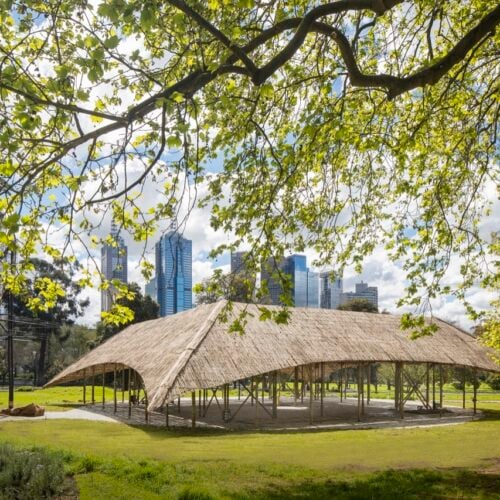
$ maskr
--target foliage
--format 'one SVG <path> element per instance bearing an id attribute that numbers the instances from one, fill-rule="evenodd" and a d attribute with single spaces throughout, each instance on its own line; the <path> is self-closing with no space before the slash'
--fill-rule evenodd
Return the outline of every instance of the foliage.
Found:
<path id="1" fill-rule="evenodd" d="M 196 300 L 197 304 L 206 304 L 213 303 L 221 299 L 225 299 L 238 302 L 251 302 L 253 297 L 253 291 L 255 287 L 255 276 L 244 272 L 228 273 L 224 273 L 219 269 L 214 271 L 213 275 L 207 280 L 194 286 L 193 290 L 196 294 Z"/>
<path id="2" fill-rule="evenodd" d="M 500 391 L 500 375 L 495 374 L 491 374 L 487 379 L 486 382 L 493 390 Z"/>
<path id="3" fill-rule="evenodd" d="M 20 450 L 2 442 L 0 446 L 0 498 L 17 500 L 51 498 L 58 497 L 64 490 L 63 484 L 65 476 L 64 465 L 60 457 L 54 454 L 50 454 L 42 449 Z"/>
<path id="4" fill-rule="evenodd" d="M 113 323 L 99 322 L 97 326 L 97 336 L 96 343 L 99 344 L 107 340 L 120 331 L 127 325 L 149 320 L 159 318 L 159 306 L 151 297 L 142 295 L 141 289 L 137 283 L 131 283 L 127 285 L 128 292 L 126 296 L 116 300 L 118 306 L 127 308 L 133 312 L 133 316 L 131 316 L 127 322 L 120 324 Z"/>
<path id="5" fill-rule="evenodd" d="M 350 311 L 367 312 L 374 313 L 378 313 L 378 307 L 370 301 L 366 299 L 352 299 L 338 307 L 339 310 Z"/>
<path id="6" fill-rule="evenodd" d="M 484 186 L 499 179 L 495 162 L 498 107 L 497 84 L 496 29 L 500 21 L 500 7 L 485 0 L 410 3 L 399 0 L 316 3 L 305 0 L 260 2 L 255 0 L 226 2 L 103 0 L 99 3 L 76 1 L 5 0 L 0 2 L 0 35 L 2 39 L 0 131 L 0 248 L 17 250 L 21 263 L 14 268 L 2 261 L 0 282 L 17 295 L 25 289 L 30 257 L 41 249 L 58 260 L 75 242 L 89 248 L 110 238 L 96 232 L 106 212 L 138 241 L 149 239 L 164 220 L 178 217 L 181 227 L 194 204 L 202 204 L 213 229 L 226 231 L 232 239 L 214 250 L 212 256 L 244 246 L 249 248 L 256 266 L 272 257 L 278 262 L 287 253 L 311 248 L 318 252 L 317 266 L 337 263 L 340 271 L 352 263 L 359 271 L 365 258 L 379 245 L 405 269 L 408 286 L 399 303 L 425 313 L 436 296 L 453 294 L 466 302 L 466 291 L 477 282 L 490 286 L 494 275 L 487 264 L 491 243 L 479 231 L 479 224 L 490 209 Z M 46 280 L 40 283 L 40 300 L 29 304 L 34 310 L 48 310 L 63 290 Z M 406 315 L 405 328 L 432 331 L 418 319 Z M 141 194 L 147 181 L 156 186 L 154 200 Z M 89 287 L 96 279 L 89 266 L 80 283 Z M 457 258 L 459 272 L 448 281 L 447 271 Z M 116 322 L 129 319 L 124 309 L 116 309 Z M 143 262 L 144 275 L 151 275 L 151 263 Z M 213 160 L 218 157 L 223 164 L 214 174 Z M 55 244 L 58 234 L 65 234 L 65 243 Z"/>

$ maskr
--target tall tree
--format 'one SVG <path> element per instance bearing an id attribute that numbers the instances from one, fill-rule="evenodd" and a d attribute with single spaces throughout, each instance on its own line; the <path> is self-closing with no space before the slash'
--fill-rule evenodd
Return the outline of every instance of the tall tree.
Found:
<path id="1" fill-rule="evenodd" d="M 83 315 L 86 308 L 89 304 L 89 299 L 80 297 L 82 290 L 76 275 L 80 268 L 80 264 L 76 261 L 72 263 L 65 259 L 57 260 L 53 263 L 37 258 L 31 258 L 29 264 L 23 263 L 30 271 L 26 279 L 25 285 L 19 294 L 14 296 L 13 305 L 14 315 L 25 321 L 31 319 L 35 320 L 31 326 L 20 326 L 25 331 L 32 330 L 40 339 L 40 347 L 36 380 L 41 384 L 44 380 L 47 360 L 50 335 L 55 335 L 59 342 L 64 342 L 71 331 L 62 327 L 74 324 L 77 318 Z M 43 302 L 47 307 L 39 307 Z M 4 303 L 8 300 L 4 297 Z"/>
<path id="2" fill-rule="evenodd" d="M 116 324 L 103 322 L 99 322 L 97 326 L 97 335 L 96 344 L 100 344 L 107 340 L 130 324 L 132 324 L 158 318 L 160 309 L 158 304 L 149 296 L 143 296 L 141 289 L 137 283 L 131 283 L 127 285 L 129 293 L 129 298 L 125 297 L 119 298 L 117 300 L 118 305 L 129 308 L 133 313 L 133 317 L 126 324 Z"/>
<path id="3" fill-rule="evenodd" d="M 498 104 L 498 53 L 495 34 L 500 20 L 500 6 L 488 1 L 337 0 L 332 2 L 239 0 L 231 3 L 219 0 L 103 0 L 98 4 L 84 0 L 12 0 L 0 2 L 1 70 L 0 87 L 0 178 L 1 246 L 18 249 L 25 263 L 41 244 L 56 256 L 67 249 L 51 243 L 53 230 L 85 244 L 106 211 L 139 241 L 151 236 L 161 221 L 200 203 L 210 211 L 210 225 L 234 235 L 234 240 L 215 249 L 214 255 L 244 245 L 250 248 L 256 263 L 310 247 L 319 253 L 317 264 L 360 265 L 378 244 L 406 270 L 408 287 L 400 302 L 425 311 L 435 296 L 453 293 L 466 302 L 466 291 L 475 283 L 491 284 L 493 272 L 488 265 L 489 242 L 478 229 L 489 208 L 484 186 L 499 179 L 492 160 L 496 152 Z M 0 279 L 14 291 L 24 286 L 22 265 L 14 272 L 4 264 Z M 460 258 L 459 273 L 451 284 L 444 278 L 454 256 Z M 141 198 L 141 190 L 151 178 L 157 187 L 157 199 Z M 405 327 L 424 326 L 420 318 L 404 315 Z M 208 176 L 212 158 L 223 158 L 222 168 Z M 143 263 L 147 275 L 152 265 Z M 93 280 L 90 269 L 85 284 Z"/>

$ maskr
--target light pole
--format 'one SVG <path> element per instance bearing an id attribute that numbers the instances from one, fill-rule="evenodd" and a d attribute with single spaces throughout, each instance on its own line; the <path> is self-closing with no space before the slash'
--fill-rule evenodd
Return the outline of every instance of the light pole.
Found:
<path id="1" fill-rule="evenodd" d="M 8 291 L 8 300 L 7 307 L 8 311 L 7 334 L 7 360 L 8 382 L 8 408 L 11 409 L 14 407 L 14 347 L 13 343 L 14 325 L 13 296 L 12 291 Z M 14 269 L 16 257 L 14 250 L 11 250 L 10 257 L 11 262 L 10 262 L 12 271 Z"/>

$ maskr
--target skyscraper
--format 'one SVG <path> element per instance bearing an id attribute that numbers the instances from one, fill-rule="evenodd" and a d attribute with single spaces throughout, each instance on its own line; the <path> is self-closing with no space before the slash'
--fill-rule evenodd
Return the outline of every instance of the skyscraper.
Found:
<path id="1" fill-rule="evenodd" d="M 337 309 L 341 303 L 341 296 L 343 292 L 343 279 L 335 276 L 332 280 L 332 272 L 322 272 L 320 275 L 320 307 L 328 309 Z"/>
<path id="2" fill-rule="evenodd" d="M 172 230 L 162 237 L 155 247 L 156 267 L 155 277 L 146 287 L 146 294 L 151 295 L 156 293 L 156 300 L 160 306 L 160 317 L 170 315 L 192 308 L 192 242 Z"/>
<path id="3" fill-rule="evenodd" d="M 231 273 L 237 273 L 244 272 L 246 271 L 245 258 L 247 256 L 247 252 L 243 251 L 240 251 L 236 252 L 231 252 Z"/>
<path id="4" fill-rule="evenodd" d="M 362 299 L 366 300 L 370 302 L 378 308 L 378 287 L 371 287 L 366 283 L 363 282 L 355 284 L 355 292 L 349 292 L 341 294 L 341 304 L 344 304 L 350 301 L 358 299 Z"/>
<path id="5" fill-rule="evenodd" d="M 261 276 L 262 280 L 266 280 L 269 291 L 269 303 L 277 305 L 281 304 L 280 296 L 283 294 L 283 288 L 279 280 L 275 279 L 272 275 L 278 270 L 284 274 L 289 276 L 291 281 L 291 294 L 294 307 L 319 307 L 318 282 L 318 274 L 310 271 L 307 267 L 306 255 L 294 255 L 286 257 L 277 267 L 273 259 L 269 259 L 262 267 L 261 272 Z"/>
<path id="6" fill-rule="evenodd" d="M 104 244 L 101 249 L 101 272 L 104 279 L 109 280 L 117 279 L 124 283 L 128 283 L 128 268 L 127 264 L 128 256 L 128 251 L 123 239 L 120 235 L 115 222 L 112 222 L 110 234 L 113 240 L 113 244 Z M 101 295 L 101 311 L 109 311 L 113 304 L 116 291 L 114 287 L 110 286 L 107 290 L 102 290 Z"/>

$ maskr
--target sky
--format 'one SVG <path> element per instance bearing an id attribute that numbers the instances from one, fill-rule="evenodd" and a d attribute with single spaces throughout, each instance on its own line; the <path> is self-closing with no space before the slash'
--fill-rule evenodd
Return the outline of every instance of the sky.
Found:
<path id="1" fill-rule="evenodd" d="M 405 272 L 398 264 L 390 261 L 384 249 L 380 246 L 366 259 L 362 273 L 358 275 L 352 268 L 347 268 L 344 277 L 344 291 L 353 291 L 355 283 L 362 280 L 372 286 L 378 286 L 379 302 L 379 311 L 386 310 L 392 313 L 399 314 L 412 309 L 406 308 L 397 308 L 396 303 L 404 293 L 405 283 Z M 230 264 L 230 257 L 228 253 L 215 260 L 208 259 L 208 253 L 217 246 L 231 241 L 231 236 L 210 227 L 208 210 L 194 206 L 182 234 L 193 242 L 193 285 L 210 276 L 217 267 L 229 272 Z M 463 305 L 453 297 L 446 296 L 434 300 L 432 304 L 432 313 L 436 316 L 454 323 L 469 331 L 475 325 L 467 316 Z M 128 235 L 123 235 L 128 248 L 128 274 L 129 282 L 137 282 L 144 291 L 145 281 L 141 274 L 139 263 L 144 249 L 142 243 L 133 242 Z M 93 325 L 100 319 L 100 293 L 97 289 L 85 290 L 84 295 L 89 297 L 90 305 L 85 314 L 78 322 L 82 324 Z M 494 203 L 491 215 L 483 221 L 481 229 L 485 235 L 500 227 L 500 205 L 496 199 L 496 189 L 492 186 L 487 186 L 487 195 Z M 473 306 L 479 309 L 487 309 L 495 295 L 477 286 L 470 290 L 468 297 Z M 144 198 L 145 208 L 153 204 L 159 195 L 155 186 L 150 181 L 145 184 Z M 458 276 L 460 262 L 454 259 L 446 279 L 448 283 L 454 284 L 454 276 Z M 154 244 L 159 239 L 159 235 L 149 241 L 146 248 L 146 256 L 154 263 Z M 111 227 L 110 215 L 106 216 L 100 229 L 100 236 L 104 236 Z M 308 263 L 312 270 L 320 271 L 328 269 L 315 269 L 311 264 L 315 256 L 312 251 L 306 251 Z M 93 253 L 99 262 L 100 249 L 96 248 Z M 161 226 L 164 230 L 168 228 L 170 221 L 165 221 Z"/>

